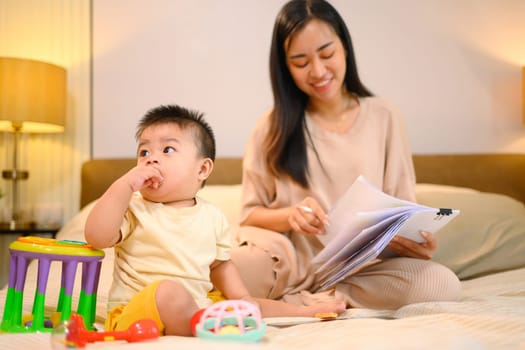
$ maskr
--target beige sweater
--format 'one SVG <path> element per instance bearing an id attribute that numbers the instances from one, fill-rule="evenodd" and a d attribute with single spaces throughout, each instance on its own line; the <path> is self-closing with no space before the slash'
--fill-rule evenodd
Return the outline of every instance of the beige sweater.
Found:
<path id="1" fill-rule="evenodd" d="M 248 143 L 243 162 L 243 185 L 241 223 L 255 207 L 280 208 L 290 206 L 302 200 L 307 196 L 312 196 L 328 211 L 337 200 L 361 173 L 368 180 L 388 194 L 415 202 L 415 176 L 410 148 L 403 118 L 399 111 L 380 98 L 371 97 L 360 99 L 360 111 L 353 126 L 348 132 L 341 134 L 321 129 L 306 115 L 306 123 L 320 158 L 324 164 L 321 168 L 310 144 L 307 148 L 310 179 L 310 189 L 304 189 L 286 177 L 276 178 L 270 174 L 261 155 L 263 141 L 268 128 L 269 118 L 267 113 L 258 122 Z M 323 247 L 315 236 L 297 234 L 292 232 L 287 234 L 295 247 L 299 265 L 307 269 L 302 273 L 307 273 L 310 259 Z"/>

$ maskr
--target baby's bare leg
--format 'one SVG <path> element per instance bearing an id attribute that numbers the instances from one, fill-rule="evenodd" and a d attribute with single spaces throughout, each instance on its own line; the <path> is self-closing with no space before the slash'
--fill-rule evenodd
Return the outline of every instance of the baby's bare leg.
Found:
<path id="1" fill-rule="evenodd" d="M 160 282 L 157 289 L 155 298 L 160 317 L 165 327 L 165 335 L 192 336 L 190 321 L 193 315 L 198 309 L 197 305 L 190 294 L 179 282 L 165 280 Z"/>
<path id="2" fill-rule="evenodd" d="M 291 304 L 286 302 L 260 298 L 254 299 L 259 303 L 263 317 L 279 317 L 283 316 L 294 317 L 313 317 L 318 313 L 333 313 L 340 314 L 345 311 L 345 303 L 342 301 L 336 301 L 318 302 L 308 306 Z"/>

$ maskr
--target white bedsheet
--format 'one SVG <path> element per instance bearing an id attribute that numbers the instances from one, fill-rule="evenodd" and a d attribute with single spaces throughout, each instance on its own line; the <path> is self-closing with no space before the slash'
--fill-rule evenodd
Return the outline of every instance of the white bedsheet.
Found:
<path id="1" fill-rule="evenodd" d="M 285 327 L 269 327 L 261 342 L 257 344 L 222 342 L 214 342 L 200 339 L 169 336 L 145 343 L 103 342 L 88 344 L 87 349 L 112 349 L 116 348 L 169 350 L 190 349 L 194 350 L 203 349 L 233 350 L 254 348 L 261 349 L 439 349 L 525 349 L 525 267 L 463 282 L 463 299 L 458 302 L 434 302 L 409 305 L 393 311 L 383 310 L 351 309 L 344 315 L 350 318 L 344 320 L 317 322 Z M 52 349 L 50 334 L 0 334 L 0 350 L 21 349 L 34 349 L 43 350 Z M 0 291 L 0 304 L 4 309 L 5 289 Z M 31 301 L 32 295 L 26 296 Z"/>

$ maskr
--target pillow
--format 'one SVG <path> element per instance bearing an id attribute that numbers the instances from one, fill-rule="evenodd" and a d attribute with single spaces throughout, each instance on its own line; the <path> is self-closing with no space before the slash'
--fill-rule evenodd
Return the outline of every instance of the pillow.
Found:
<path id="1" fill-rule="evenodd" d="M 428 184 L 416 184 L 416 194 L 418 203 L 433 207 L 448 207 L 461 210 L 460 214 L 446 226 L 435 234 L 439 245 L 433 260 L 441 263 L 450 268 L 463 280 L 525 266 L 525 207 L 522 203 L 507 196 L 460 187 Z M 240 214 L 241 184 L 234 185 L 206 185 L 197 195 L 222 209 L 232 226 L 238 226 Z M 84 223 L 95 201 L 84 207 L 77 215 L 67 222 L 57 234 L 57 239 L 68 239 L 84 241 Z M 113 259 L 113 249 L 106 249 L 106 261 Z"/>
<path id="2" fill-rule="evenodd" d="M 218 206 L 224 212 L 230 223 L 234 227 L 239 226 L 241 202 L 241 184 L 237 184 L 233 185 L 207 185 L 199 191 L 197 195 L 202 198 Z"/>
<path id="3" fill-rule="evenodd" d="M 438 185 L 418 184 L 416 188 L 416 195 L 418 203 L 433 207 L 445 207 L 461 210 L 460 214 L 446 226 L 435 234 L 438 242 L 438 249 L 435 254 L 433 260 L 451 268 L 461 279 L 468 279 L 493 273 L 517 268 L 525 266 L 525 208 L 524 204 L 510 197 L 494 193 L 482 192 L 465 188 Z"/>
<path id="4" fill-rule="evenodd" d="M 87 217 L 89 213 L 94 206 L 97 201 L 92 201 L 92 202 L 83 207 L 80 212 L 75 215 L 75 216 L 65 223 L 63 227 L 57 232 L 56 238 L 60 240 L 72 240 L 85 241 L 84 232 L 84 228 Z"/>
<path id="5" fill-rule="evenodd" d="M 84 233 L 84 228 L 87 217 L 89 213 L 94 206 L 97 200 L 91 202 L 82 208 L 75 216 L 65 223 L 65 224 L 58 232 L 55 239 L 62 240 L 69 240 L 86 241 Z M 105 252 L 105 257 L 103 260 L 103 270 L 107 266 L 112 267 L 114 259 L 114 252 L 113 248 L 107 248 L 102 250 Z"/>

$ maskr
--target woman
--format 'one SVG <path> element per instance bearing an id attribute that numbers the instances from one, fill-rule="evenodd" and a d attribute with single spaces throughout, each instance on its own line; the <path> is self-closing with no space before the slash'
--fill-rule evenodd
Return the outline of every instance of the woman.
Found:
<path id="1" fill-rule="evenodd" d="M 347 307 L 360 307 L 393 309 L 413 302 L 455 300 L 460 296 L 460 282 L 451 270 L 430 260 L 437 247 L 433 234 L 422 232 L 423 244 L 396 236 L 388 246 L 397 256 L 377 260 L 323 293 L 311 294 L 316 288 L 315 267 L 309 262 L 323 247 L 318 238 L 329 224 L 326 213 L 358 176 L 362 175 L 385 192 L 399 198 L 415 201 L 415 174 L 403 119 L 398 111 L 382 99 L 374 97 L 359 79 L 350 35 L 342 18 L 328 2 L 321 0 L 292 0 L 284 5 L 275 20 L 270 55 L 270 69 L 274 101 L 274 108 L 260 119 L 250 138 L 244 158 L 241 227 L 238 237 L 240 245 L 231 255 L 253 295 L 307 304 L 326 298 L 345 300 Z"/>

